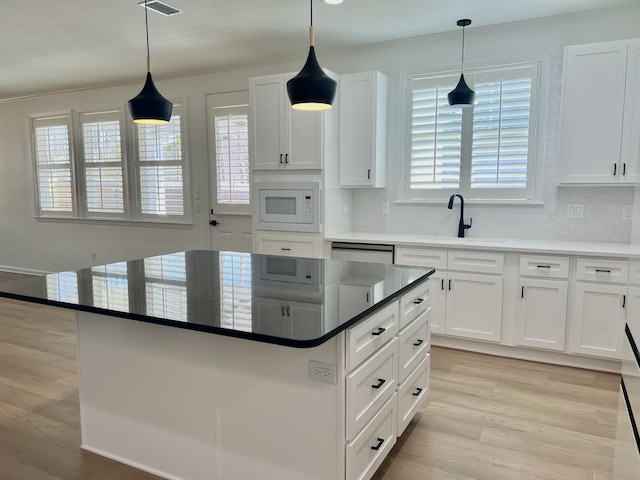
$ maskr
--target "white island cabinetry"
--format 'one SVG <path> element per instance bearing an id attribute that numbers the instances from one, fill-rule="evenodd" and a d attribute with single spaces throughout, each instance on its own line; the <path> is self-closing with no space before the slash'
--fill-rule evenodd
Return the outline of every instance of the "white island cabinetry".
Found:
<path id="1" fill-rule="evenodd" d="M 88 312 L 78 312 L 79 374 L 83 448 L 168 478 L 190 480 L 242 480 L 258 478 L 285 480 L 370 480 L 429 392 L 429 326 L 431 289 L 429 280 L 424 280 L 376 309 L 373 313 L 315 347 L 299 348 L 159 325 Z M 253 327 L 263 335 L 293 335 L 301 320 L 318 318 L 321 306 L 279 298 L 256 298 L 254 306 L 258 311 Z M 316 362 L 334 369 L 334 378 L 325 382 L 310 378 Z"/>

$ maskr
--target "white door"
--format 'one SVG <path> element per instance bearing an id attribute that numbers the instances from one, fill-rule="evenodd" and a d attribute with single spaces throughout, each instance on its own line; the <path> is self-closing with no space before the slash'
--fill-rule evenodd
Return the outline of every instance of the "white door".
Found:
<path id="1" fill-rule="evenodd" d="M 252 252 L 252 223 L 250 198 L 249 137 L 248 125 L 249 117 L 248 91 L 217 94 L 211 94 L 206 96 L 209 146 L 209 160 L 211 203 L 210 213 L 211 237 L 211 250 Z"/>
<path id="2" fill-rule="evenodd" d="M 498 276 L 449 272 L 447 283 L 446 334 L 462 337 L 499 342 L 501 338 L 502 312 L 502 301 L 503 281 L 502 276 Z"/>
<path id="3" fill-rule="evenodd" d="M 517 329 L 517 344 L 526 346 L 543 348 L 552 350 L 563 351 L 565 347 L 565 340 L 568 282 L 565 280 L 557 280 L 522 278 L 519 286 L 520 300 L 518 306 Z"/>
<path id="4" fill-rule="evenodd" d="M 594 284 L 576 282 L 572 326 L 571 352 L 620 360 L 622 351 L 625 318 L 624 311 L 627 287 L 622 285 Z"/>
<path id="5" fill-rule="evenodd" d="M 445 334 L 446 295 L 447 291 L 447 273 L 437 270 L 430 278 L 432 288 L 431 309 L 431 332 L 438 334 Z"/>

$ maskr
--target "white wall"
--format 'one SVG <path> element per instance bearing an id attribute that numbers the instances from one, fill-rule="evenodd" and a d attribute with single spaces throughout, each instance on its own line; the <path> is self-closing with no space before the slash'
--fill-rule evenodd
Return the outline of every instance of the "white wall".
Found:
<path id="1" fill-rule="evenodd" d="M 251 76 L 298 70 L 304 60 L 302 56 L 289 62 L 172 80 L 155 79 L 160 91 L 167 97 L 184 99 L 187 105 L 188 153 L 191 169 L 192 192 L 199 189 L 203 199 L 201 213 L 194 213 L 194 227 L 172 228 L 44 221 L 35 220 L 33 173 L 28 115 L 67 109 L 123 104 L 141 89 L 143 71 L 139 84 L 49 95 L 0 103 L 0 266 L 54 271 L 172 251 L 209 247 L 208 177 L 205 94 L 245 90 Z M 550 77 L 547 129 L 545 139 L 544 206 L 512 207 L 469 206 L 468 211 L 475 221 L 469 236 L 493 236 L 546 238 L 628 242 L 631 238 L 632 222 L 622 220 L 622 205 L 634 203 L 634 188 L 556 188 L 558 115 L 562 50 L 564 45 L 640 37 L 640 6 L 487 28 L 468 29 L 466 54 L 469 66 L 484 62 L 541 58 L 548 62 Z M 445 205 L 392 205 L 390 216 L 381 216 L 382 201 L 399 199 L 402 152 L 402 74 L 420 68 L 455 68 L 460 51 L 460 32 L 360 48 L 345 52 L 322 52 L 322 30 L 317 32 L 320 63 L 338 74 L 377 69 L 389 76 L 388 189 L 358 191 L 353 196 L 353 228 L 362 231 L 386 231 L 451 235 L 455 233 L 457 214 L 447 210 Z M 568 222 L 565 217 L 567 203 L 585 203 L 585 219 Z M 90 260 L 90 252 L 97 252 L 96 262 Z M 332 210 L 340 212 L 340 205 L 333 205 Z"/>

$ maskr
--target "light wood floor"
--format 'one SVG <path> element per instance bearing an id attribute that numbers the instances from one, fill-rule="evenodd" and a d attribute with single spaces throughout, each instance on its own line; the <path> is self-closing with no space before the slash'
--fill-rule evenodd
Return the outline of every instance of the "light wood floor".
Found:
<path id="1" fill-rule="evenodd" d="M 564 367 L 559 367 L 433 347 L 430 398 L 375 476 L 375 480 L 560 480 L 610 480 L 617 407 L 618 376 Z M 73 312 L 0 299 L 0 480 L 150 480 L 158 478 L 81 450 L 76 369 L 75 323 Z"/>

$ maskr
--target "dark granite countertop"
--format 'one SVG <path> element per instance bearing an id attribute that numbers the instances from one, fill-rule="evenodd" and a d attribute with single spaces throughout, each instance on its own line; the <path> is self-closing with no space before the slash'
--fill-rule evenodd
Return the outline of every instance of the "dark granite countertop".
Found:
<path id="1" fill-rule="evenodd" d="M 0 284 L 0 296 L 9 298 L 181 328 L 300 348 L 317 346 L 369 315 L 406 291 L 423 282 L 433 273 L 433 269 L 348 261 L 315 259 L 216 251 L 187 251 L 65 272 Z"/>

